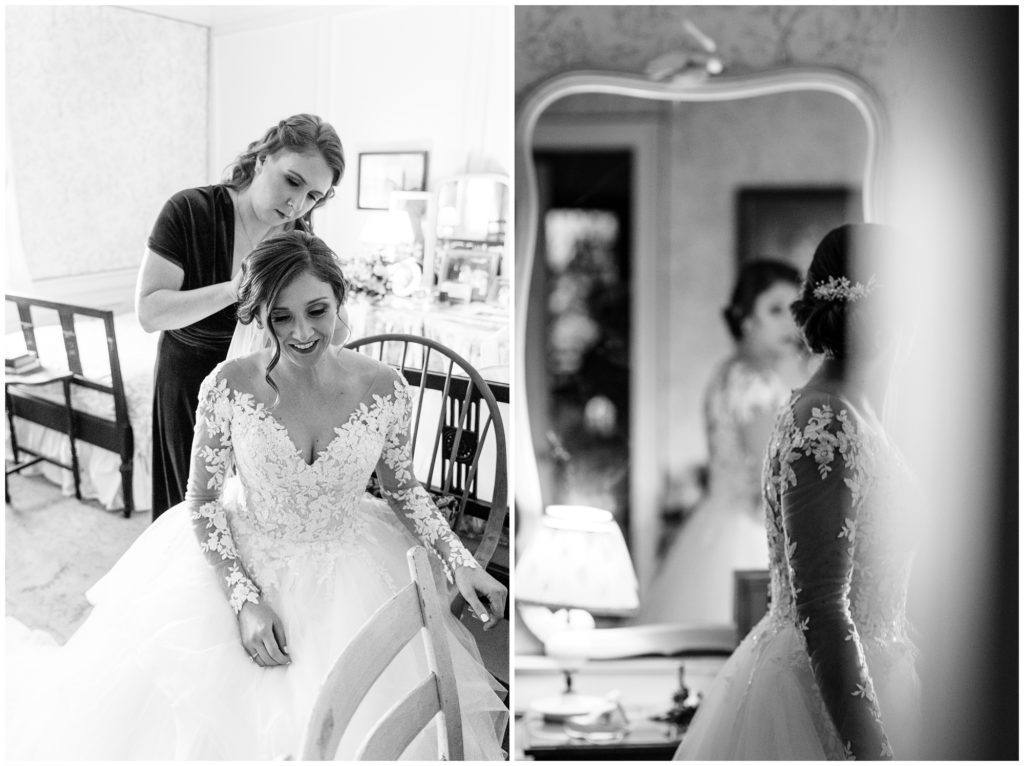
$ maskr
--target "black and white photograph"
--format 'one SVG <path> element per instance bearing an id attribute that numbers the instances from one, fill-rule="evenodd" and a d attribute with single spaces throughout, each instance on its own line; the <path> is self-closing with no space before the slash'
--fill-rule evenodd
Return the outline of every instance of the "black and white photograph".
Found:
<path id="1" fill-rule="evenodd" d="M 651 760 L 1018 759 L 1017 245 L 1017 11 L 1016 7 L 628 5 L 517 6 L 515 21 L 516 161 L 515 644 L 515 759 Z"/>
<path id="2" fill-rule="evenodd" d="M 509 178 L 512 170 L 512 8 L 366 5 L 27 5 L 6 7 L 6 493 L 6 759 L 19 760 L 435 760 L 504 761 L 510 753 L 509 507 L 510 309 L 480 318 L 442 299 L 427 246 L 438 242 L 437 201 L 446 188 L 476 178 Z M 488 93 L 488 99 L 448 97 L 452 93 Z"/>
<path id="3" fill-rule="evenodd" d="M 3 753 L 7 761 L 344 761 L 1020 761 L 1019 244 L 1019 9 L 1016 4 L 806 5 L 388 2 L 309 4 L 4 5 L 5 171 L 5 647 Z"/>

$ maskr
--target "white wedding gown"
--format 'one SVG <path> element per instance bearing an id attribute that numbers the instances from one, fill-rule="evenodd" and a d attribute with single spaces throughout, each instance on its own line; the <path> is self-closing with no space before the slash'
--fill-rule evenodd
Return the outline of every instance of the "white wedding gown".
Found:
<path id="1" fill-rule="evenodd" d="M 734 652 L 703 699 L 677 753 L 677 760 L 766 760 L 914 758 L 919 719 L 919 684 L 906 609 L 906 594 L 916 534 L 912 486 L 905 464 L 877 421 L 835 395 L 806 388 L 795 393 L 780 414 L 763 469 L 771 579 L 770 610 Z"/>
<path id="2" fill-rule="evenodd" d="M 404 379 L 382 364 L 370 391 L 336 431 L 334 439 L 307 464 L 271 411 L 248 393 L 231 387 L 231 361 L 220 364 L 203 383 L 187 500 L 159 517 L 88 595 L 95 609 L 64 647 L 8 647 L 7 752 L 8 759 L 272 759 L 298 756 L 307 720 L 321 684 L 342 649 L 370 615 L 409 579 L 405 551 L 418 542 L 438 553 L 438 569 L 449 575 L 455 566 L 475 563 L 412 475 L 407 431 L 412 402 Z M 502 760 L 501 739 L 508 714 L 466 628 L 448 614 L 462 713 L 467 760 Z M 339 758 L 350 758 L 371 724 L 427 672 L 421 645 L 409 646 L 370 693 L 342 741 Z M 291 665 L 264 669 L 251 661 L 240 641 L 234 611 L 254 598 L 270 605 L 283 622 Z M 405 758 L 435 760 L 433 737 L 429 733 L 410 745 Z M 375 468 L 387 502 L 363 493 Z M 237 481 L 224 484 L 230 470 L 237 472 Z"/>
<path id="3" fill-rule="evenodd" d="M 763 501 L 760 479 L 764 445 L 748 445 L 743 432 L 755 419 L 773 416 L 788 398 L 790 391 L 780 376 L 770 370 L 758 370 L 736 355 L 722 363 L 713 374 L 706 389 L 704 411 L 709 452 L 709 492 L 687 520 L 669 548 L 649 591 L 644 595 L 636 622 L 640 624 L 659 623 L 733 624 L 734 620 L 734 570 L 763 570 L 768 568 L 768 546 L 765 538 Z"/>

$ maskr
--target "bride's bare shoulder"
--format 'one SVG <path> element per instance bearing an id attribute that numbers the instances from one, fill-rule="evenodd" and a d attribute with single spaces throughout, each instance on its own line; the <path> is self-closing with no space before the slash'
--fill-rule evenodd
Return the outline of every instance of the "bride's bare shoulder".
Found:
<path id="1" fill-rule="evenodd" d="M 228 360 L 221 367 L 221 376 L 232 390 L 252 393 L 257 383 L 265 378 L 267 361 L 265 351 L 258 351 L 247 355 Z"/>
<path id="2" fill-rule="evenodd" d="M 361 353 L 348 349 L 338 349 L 338 357 L 347 378 L 364 390 L 370 390 L 376 394 L 386 393 L 393 390 L 395 380 L 399 377 L 398 371 L 388 364 Z"/>

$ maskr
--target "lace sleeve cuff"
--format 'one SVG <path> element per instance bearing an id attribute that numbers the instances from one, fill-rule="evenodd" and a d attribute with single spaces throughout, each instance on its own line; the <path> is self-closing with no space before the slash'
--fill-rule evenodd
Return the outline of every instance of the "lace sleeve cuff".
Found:
<path id="1" fill-rule="evenodd" d="M 226 580 L 228 586 L 229 602 L 234 613 L 238 614 L 246 602 L 258 604 L 260 594 L 254 583 L 242 571 L 240 566 L 236 563 L 230 567 Z"/>
<path id="2" fill-rule="evenodd" d="M 446 522 L 422 486 L 418 485 L 407 488 L 392 490 L 382 487 L 382 495 L 405 516 L 417 536 L 431 547 L 443 564 L 446 576 L 449 582 L 453 582 L 455 570 L 461 567 L 479 568 L 479 564 Z"/>

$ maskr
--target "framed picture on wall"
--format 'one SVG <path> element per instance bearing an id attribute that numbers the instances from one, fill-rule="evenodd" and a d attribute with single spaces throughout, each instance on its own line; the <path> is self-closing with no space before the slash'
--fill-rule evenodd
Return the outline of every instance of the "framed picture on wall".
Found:
<path id="1" fill-rule="evenodd" d="M 737 243 L 739 264 L 751 259 L 765 257 L 778 259 L 791 263 L 803 272 L 808 268 L 817 245 L 827 232 L 844 223 L 857 223 L 863 220 L 861 196 L 858 190 L 844 186 L 822 187 L 752 187 L 740 188 L 737 193 Z"/>
<path id="2" fill-rule="evenodd" d="M 357 209 L 388 210 L 392 192 L 422 192 L 426 190 L 427 167 L 428 152 L 424 151 L 414 152 L 367 152 L 358 154 L 358 174 Z"/>

